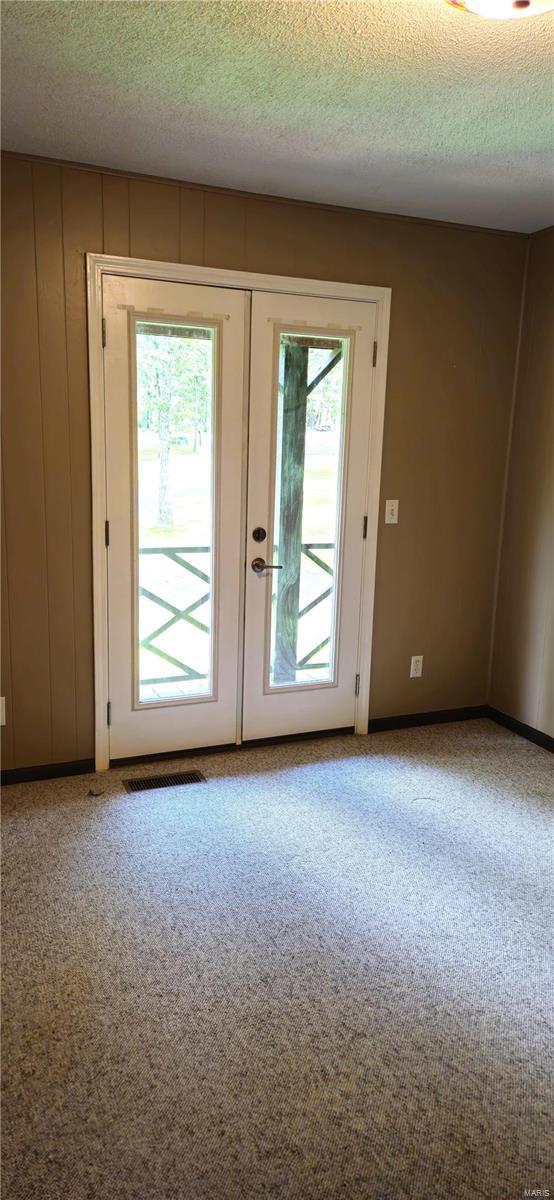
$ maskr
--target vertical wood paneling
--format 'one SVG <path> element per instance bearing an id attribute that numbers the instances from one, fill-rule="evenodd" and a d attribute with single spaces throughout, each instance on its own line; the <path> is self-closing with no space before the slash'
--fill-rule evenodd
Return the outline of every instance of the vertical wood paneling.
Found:
<path id="1" fill-rule="evenodd" d="M 1 547 L 1 593 L 0 616 L 1 620 L 0 631 L 0 694 L 5 697 L 6 723 L 1 730 L 1 761 L 2 769 L 6 770 L 12 768 L 15 764 L 13 738 L 13 708 L 11 678 L 11 650 L 9 622 L 8 572 L 7 567 L 4 490 L 2 481 Z"/>
<path id="2" fill-rule="evenodd" d="M 547 547 L 546 553 L 549 558 L 549 571 L 547 581 L 548 595 L 550 599 L 550 603 L 546 605 L 543 647 L 537 684 L 536 727 L 554 737 L 554 605 L 552 601 L 554 590 L 554 571 L 553 552 L 551 547 Z M 550 512 L 554 511 L 554 488 L 551 483 L 552 499 Z M 553 532 L 551 527 L 550 535 L 553 539 Z"/>
<path id="3" fill-rule="evenodd" d="M 205 192 L 205 265 L 216 266 L 231 269 L 244 269 L 246 258 L 246 199 L 229 195 Z"/>
<path id="4" fill-rule="evenodd" d="M 351 233 L 347 229 L 344 215 L 332 210 L 315 210 L 305 207 L 299 206 L 296 213 L 295 232 L 297 246 L 296 255 L 296 264 L 298 273 L 308 278 L 336 279 L 338 270 L 343 280 L 360 282 L 359 272 L 364 270 L 365 265 L 363 256 L 358 256 L 356 263 L 358 276 L 353 279 L 350 270 L 349 251 L 352 241 Z M 350 222 L 353 227 L 355 221 L 355 217 L 351 216 Z"/>
<path id="5" fill-rule="evenodd" d="M 491 678 L 491 703 L 505 713 L 554 737 L 554 615 L 553 611 L 554 557 L 554 348 L 552 333 L 554 318 L 554 228 L 532 235 L 529 248 L 529 265 L 522 331 L 519 374 L 514 413 L 504 519 L 504 532 L 499 573 L 495 639 Z"/>
<path id="6" fill-rule="evenodd" d="M 85 252 L 101 252 L 103 247 L 101 178 L 99 174 L 67 168 L 62 168 L 62 194 L 65 296 L 67 340 L 67 361 L 73 513 L 73 542 L 75 618 L 78 632 L 76 647 L 77 759 L 92 756 L 94 739 L 93 694 L 91 498 L 90 465 L 90 419 L 89 414 Z"/>
<path id="7" fill-rule="evenodd" d="M 483 703 L 487 697 L 487 652 L 494 587 L 495 553 L 511 386 L 512 345 L 516 328 L 525 242 L 509 243 L 510 272 L 503 271 L 496 251 L 504 239 L 478 235 L 466 231 L 398 222 L 389 261 L 393 294 L 383 465 L 383 496 L 392 495 L 400 499 L 399 527 L 380 527 L 379 535 L 372 673 L 372 716 Z M 426 658 L 423 679 L 414 687 L 406 666 L 417 642 Z M 499 338 L 496 381 L 483 369 L 488 338 Z M 506 292 L 508 302 L 496 309 L 488 286 L 494 291 Z M 409 587 L 399 587 L 399 580 L 410 581 Z"/>
<path id="8" fill-rule="evenodd" d="M 129 180 L 115 175 L 102 175 L 103 213 L 104 253 L 125 256 L 130 256 L 130 239 Z"/>
<path id="9" fill-rule="evenodd" d="M 481 599 L 482 620 L 489 648 L 488 678 L 490 674 L 491 640 L 493 633 L 493 609 L 502 514 L 502 501 L 511 407 L 516 359 L 522 282 L 521 271 L 504 239 L 496 239 L 496 243 L 490 246 L 487 255 L 487 269 L 482 269 L 481 260 L 465 253 L 473 279 L 476 322 L 475 338 L 480 350 L 478 370 L 473 401 L 476 427 L 480 435 L 470 454 L 472 495 L 481 494 L 481 504 L 487 506 L 491 518 L 481 530 L 481 554 L 490 566 L 491 589 Z M 492 458 L 488 447 L 492 444 L 498 447 L 498 453 Z M 478 571 L 478 564 L 474 559 L 474 569 Z"/>
<path id="10" fill-rule="evenodd" d="M 296 240 L 294 210 L 291 205 L 269 201 L 248 199 L 246 203 L 246 242 L 245 269 L 264 273 L 291 275 L 295 274 L 296 262 L 295 248 Z"/>
<path id="11" fill-rule="evenodd" d="M 204 194 L 201 190 L 184 187 L 180 187 L 180 262 L 192 264 L 203 264 L 204 260 Z"/>
<path id="12" fill-rule="evenodd" d="M 93 754 L 93 683 L 89 408 L 84 255 L 87 250 L 258 271 L 386 285 L 393 287 L 382 494 L 400 497 L 400 525 L 379 528 L 371 707 L 373 716 L 480 702 L 486 666 L 501 483 L 525 242 L 520 239 L 269 200 L 40 163 L 6 158 L 4 170 L 4 325 L 3 400 L 6 545 L 2 565 L 9 584 L 2 614 L 3 675 L 8 724 L 3 732 L 4 766 L 25 766 Z M 410 652 L 426 653 L 426 673 L 415 689 L 406 672 Z M 498 617 L 506 645 L 520 609 L 512 602 L 510 620 Z"/>
<path id="13" fill-rule="evenodd" d="M 154 260 L 176 262 L 180 261 L 180 205 L 179 186 L 132 179 L 130 183 L 130 234 L 131 256 Z"/>
<path id="14" fill-rule="evenodd" d="M 48 580 L 52 720 L 52 757 L 54 761 L 69 761 L 77 756 L 76 698 L 75 693 L 75 623 L 73 587 L 74 571 L 72 536 L 72 492 L 68 392 L 61 192 L 61 169 L 55 165 L 33 164 L 39 348 L 45 488 L 45 509 Z"/>
<path id="15" fill-rule="evenodd" d="M 14 758 L 18 765 L 37 765 L 51 760 L 51 721 L 49 624 L 40 377 L 32 187 L 32 167 L 26 162 L 7 160 L 3 174 L 3 282 L 2 315 L 3 366 L 2 411 L 7 562 L 9 566 L 8 593 L 12 664 L 12 709 Z"/>

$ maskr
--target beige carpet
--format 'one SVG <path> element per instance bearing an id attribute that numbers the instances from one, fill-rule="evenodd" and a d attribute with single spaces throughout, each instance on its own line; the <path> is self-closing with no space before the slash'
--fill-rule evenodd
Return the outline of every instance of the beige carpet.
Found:
<path id="1" fill-rule="evenodd" d="M 551 1105 L 547 1066 L 548 1024 L 547 949 L 550 919 L 552 758 L 544 751 L 485 721 L 357 737 L 334 738 L 187 760 L 207 774 L 208 784 L 128 795 L 120 780 L 145 768 L 4 789 L 4 1200 L 456 1200 L 517 1200 L 528 1189 L 554 1189 L 546 1154 Z M 170 772 L 174 762 L 148 768 Z"/>

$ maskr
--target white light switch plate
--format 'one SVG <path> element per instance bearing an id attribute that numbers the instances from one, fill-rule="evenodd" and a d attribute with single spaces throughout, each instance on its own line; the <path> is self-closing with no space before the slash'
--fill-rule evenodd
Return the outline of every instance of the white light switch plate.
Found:
<path id="1" fill-rule="evenodd" d="M 398 518 L 399 500 L 386 500 L 385 505 L 385 524 L 394 524 L 398 523 Z"/>

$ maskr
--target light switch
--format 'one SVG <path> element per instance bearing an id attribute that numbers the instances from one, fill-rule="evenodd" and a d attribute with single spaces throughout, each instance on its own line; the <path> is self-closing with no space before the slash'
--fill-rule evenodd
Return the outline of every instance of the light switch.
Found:
<path id="1" fill-rule="evenodd" d="M 385 501 L 385 524 L 394 524 L 398 523 L 398 517 L 399 501 L 394 499 Z"/>

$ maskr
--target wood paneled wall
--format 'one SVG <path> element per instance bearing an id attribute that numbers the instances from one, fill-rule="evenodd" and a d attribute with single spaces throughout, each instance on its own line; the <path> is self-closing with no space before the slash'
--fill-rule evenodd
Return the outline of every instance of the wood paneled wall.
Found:
<path id="1" fill-rule="evenodd" d="M 512 433 L 498 597 L 490 702 L 505 713 L 554 737 L 554 227 L 531 237 L 517 394 Z"/>
<path id="2" fill-rule="evenodd" d="M 93 754 L 93 681 L 90 456 L 84 253 L 91 251 L 392 287 L 392 308 L 381 498 L 400 498 L 400 524 L 380 527 L 371 690 L 372 717 L 482 703 L 485 697 L 500 509 L 526 238 L 213 190 L 8 155 L 3 159 L 3 378 L 4 530 L 3 683 L 8 718 L 3 734 L 4 768 L 86 758 Z M 409 658 L 414 653 L 425 654 L 423 679 L 409 680 Z"/>

